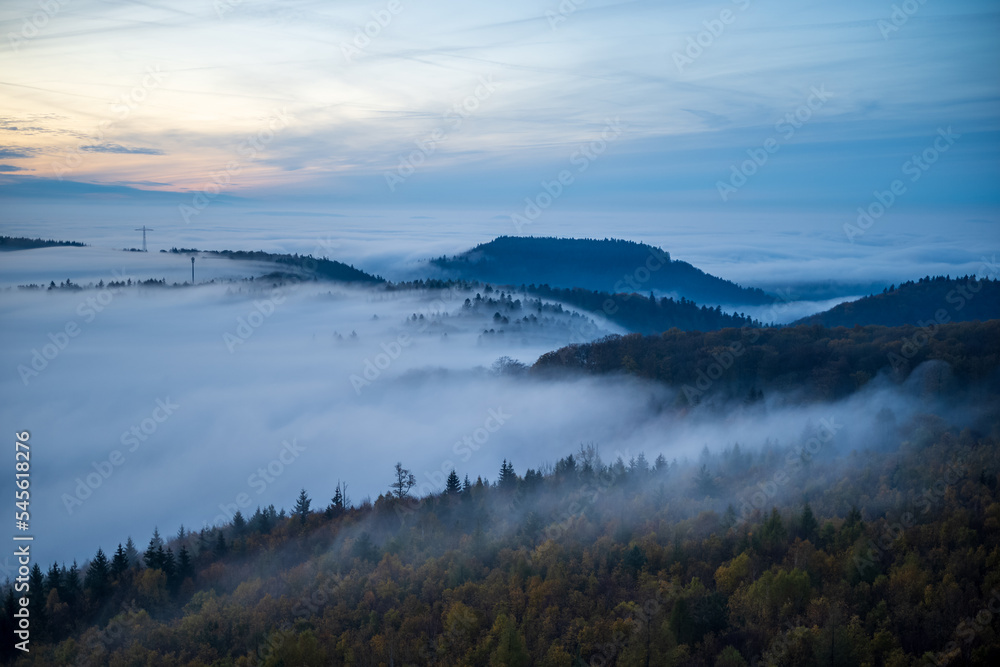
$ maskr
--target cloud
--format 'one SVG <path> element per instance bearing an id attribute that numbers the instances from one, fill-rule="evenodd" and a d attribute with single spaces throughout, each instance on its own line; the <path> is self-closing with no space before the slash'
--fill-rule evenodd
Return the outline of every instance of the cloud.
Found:
<path id="1" fill-rule="evenodd" d="M 80 149 L 88 152 L 111 153 L 130 154 L 161 155 L 165 154 L 162 150 L 150 148 L 138 147 L 126 147 L 119 144 L 111 143 L 105 143 L 91 145 L 81 146 Z"/>
<path id="2" fill-rule="evenodd" d="M 21 167 L 15 166 L 14 165 L 0 164 L 0 172 L 10 172 L 21 171 L 25 170 Z"/>
<path id="3" fill-rule="evenodd" d="M 35 152 L 35 149 L 15 147 L 0 147 L 0 159 L 23 158 L 27 158 L 32 157 Z"/>

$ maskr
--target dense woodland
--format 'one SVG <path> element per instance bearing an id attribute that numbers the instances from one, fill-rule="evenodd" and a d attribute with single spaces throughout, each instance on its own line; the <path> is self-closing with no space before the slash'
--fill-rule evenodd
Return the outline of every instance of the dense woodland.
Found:
<path id="1" fill-rule="evenodd" d="M 760 398 L 766 390 L 786 392 L 810 400 L 844 397 L 880 376 L 894 383 L 906 379 L 916 368 L 921 368 L 921 381 L 943 393 L 973 383 L 989 383 L 995 391 L 1000 383 L 1000 320 L 930 326 L 826 328 L 817 325 L 776 328 L 749 328 L 704 332 L 667 331 L 657 336 L 610 336 L 596 342 L 569 346 L 542 356 L 532 368 L 537 373 L 571 370 L 589 373 L 628 373 L 677 386 L 680 404 L 716 398 Z"/>
<path id="2" fill-rule="evenodd" d="M 971 275 L 955 278 L 940 276 L 923 278 L 888 287 L 882 293 L 839 305 L 829 310 L 800 320 L 797 324 L 817 324 L 830 327 L 864 325 L 899 326 L 909 324 L 947 323 L 978 320 L 983 321 L 1000 318 L 1000 281 Z"/>
<path id="3" fill-rule="evenodd" d="M 309 255 L 270 253 L 262 251 L 234 251 L 230 250 L 214 251 L 203 251 L 185 248 L 171 248 L 169 252 L 176 254 L 207 254 L 237 260 L 267 262 L 275 264 L 283 271 L 291 271 L 287 277 L 303 276 L 315 279 L 345 282 L 378 283 L 386 282 L 379 276 L 371 275 L 348 264 L 323 258 L 316 258 Z"/>
<path id="4" fill-rule="evenodd" d="M 454 277 L 479 280 L 504 285 L 518 285 L 524 283 L 544 283 L 556 287 L 571 288 L 575 287 L 614 293 L 646 292 L 651 290 L 673 293 L 702 303 L 759 305 L 772 303 L 773 299 L 760 289 L 742 287 L 732 282 L 708 274 L 685 262 L 671 259 L 669 253 L 649 245 L 619 239 L 574 239 L 543 237 L 520 237 L 502 236 L 453 257 L 439 257 L 431 263 Z"/>
<path id="5" fill-rule="evenodd" d="M 957 427 L 933 409 L 902 422 L 886 407 L 875 434 L 848 423 L 831 430 L 821 422 L 783 442 L 712 442 L 693 460 L 613 451 L 614 443 L 583 445 L 551 466 L 520 473 L 506 460 L 495 481 L 450 474 L 440 493 L 415 499 L 413 474 L 402 465 L 386 470 L 386 492 L 355 504 L 347 495 L 349 471 L 331 471 L 329 488 L 303 491 L 289 512 L 268 507 L 220 526 L 164 540 L 157 531 L 147 544 L 108 545 L 88 562 L 37 567 L 32 572 L 33 651 L 18 664 L 55 665 L 693 665 L 993 665 L 1000 659 L 1000 423 L 998 410 L 974 429 Z M 885 356 L 909 331 L 868 328 L 829 331 L 801 327 L 761 332 L 783 357 L 794 381 L 823 395 L 826 372 L 841 366 L 809 351 L 812 346 L 868 350 L 845 364 Z M 1000 397 L 989 381 L 996 368 L 997 323 L 948 325 L 922 353 L 954 365 L 967 399 L 988 410 Z M 635 336 L 604 342 L 610 345 L 659 345 L 658 340 Z M 763 392 L 777 392 L 785 375 L 761 375 Z M 738 331 L 701 334 L 701 344 L 726 340 Z M 7 586 L 2 592 L 8 624 L 14 596 Z M 952 396 L 949 386 L 930 383 L 930 395 Z M 739 409 L 767 410 L 760 402 Z"/>
<path id="6" fill-rule="evenodd" d="M 70 241 L 46 240 L 38 238 L 17 237 L 0 235 L 0 251 L 32 249 L 37 248 L 65 246 L 82 247 L 86 246 L 86 243 Z"/>

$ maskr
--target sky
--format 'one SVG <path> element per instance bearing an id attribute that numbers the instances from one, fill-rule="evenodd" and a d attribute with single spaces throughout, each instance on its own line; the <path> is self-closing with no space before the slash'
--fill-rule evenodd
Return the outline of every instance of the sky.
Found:
<path id="1" fill-rule="evenodd" d="M 0 48 L 0 225 L 7 230 L 41 229 L 98 241 L 105 238 L 67 218 L 65 206 L 116 221 L 127 203 L 136 214 L 120 220 L 122 232 L 143 215 L 159 222 L 161 243 L 179 242 L 206 228 L 226 247 L 240 246 L 239 232 L 219 234 L 219 222 L 269 212 L 272 229 L 296 230 L 312 221 L 328 234 L 362 225 L 370 254 L 382 235 L 411 234 L 421 249 L 460 249 L 500 234 L 607 235 L 660 242 L 675 254 L 690 230 L 713 236 L 750 233 L 773 249 L 791 247 L 802 256 L 819 236 L 829 250 L 813 253 L 867 264 L 862 245 L 879 248 L 956 246 L 958 267 L 997 247 L 1000 134 L 997 120 L 1000 11 L 989 1 L 827 2 L 720 1 L 715 3 L 572 0 L 481 5 L 444 1 L 343 2 L 206 0 L 137 3 L 85 0 L 2 3 L 0 25 L 6 38 Z M 879 193 L 887 209 L 857 234 L 858 208 L 877 212 Z M 723 261 L 741 264 L 745 256 L 733 251 Z M 544 204 L 526 226 L 533 202 Z M 559 174 L 573 179 L 559 188 Z"/>

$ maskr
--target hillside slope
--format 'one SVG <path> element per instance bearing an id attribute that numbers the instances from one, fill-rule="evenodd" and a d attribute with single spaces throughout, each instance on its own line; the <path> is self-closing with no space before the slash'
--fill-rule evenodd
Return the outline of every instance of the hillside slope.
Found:
<path id="1" fill-rule="evenodd" d="M 821 325 L 828 327 L 845 326 L 845 327 L 874 325 L 889 326 L 941 324 L 949 322 L 982 321 L 1000 318 L 1000 281 L 987 279 L 979 280 L 974 276 L 955 278 L 927 276 L 915 282 L 910 281 L 856 301 L 843 303 L 827 311 L 801 319 L 793 324 Z"/>
<path id="2" fill-rule="evenodd" d="M 758 305 L 770 303 L 774 300 L 761 290 L 742 287 L 734 283 L 708 274 L 685 262 L 671 260 L 668 253 L 649 245 L 617 239 L 574 239 L 543 237 L 516 237 L 502 236 L 454 257 L 442 257 L 432 260 L 432 264 L 455 277 L 480 280 L 496 284 L 517 285 L 533 283 L 565 288 L 579 288 L 617 293 L 658 291 L 672 293 L 701 303 L 743 305 Z"/>

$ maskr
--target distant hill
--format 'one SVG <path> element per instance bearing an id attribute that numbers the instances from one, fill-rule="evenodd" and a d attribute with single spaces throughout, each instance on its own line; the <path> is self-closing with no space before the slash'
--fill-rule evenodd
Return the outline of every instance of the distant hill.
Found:
<path id="1" fill-rule="evenodd" d="M 734 283 L 708 274 L 685 262 L 671 260 L 668 252 L 646 244 L 614 239 L 573 239 L 546 237 L 518 237 L 502 236 L 459 255 L 434 259 L 431 263 L 458 278 L 480 280 L 497 284 L 518 285 L 532 283 L 567 288 L 575 287 L 617 293 L 646 292 L 653 290 L 673 293 L 701 303 L 718 303 L 740 305 L 758 305 L 770 303 L 774 300 L 760 289 L 742 287 Z"/>
<path id="2" fill-rule="evenodd" d="M 268 253 L 263 251 L 203 251 L 187 248 L 171 248 L 170 253 L 179 254 L 202 253 L 237 260 L 269 262 L 293 270 L 294 273 L 307 275 L 319 279 L 346 282 L 358 282 L 381 283 L 386 281 L 380 276 L 372 275 L 346 264 L 337 261 L 319 258 L 314 258 L 310 255 Z"/>
<path id="3" fill-rule="evenodd" d="M 48 247 L 63 246 L 83 247 L 87 244 L 80 242 L 69 241 L 45 240 L 39 238 L 35 238 L 4 236 L 0 236 L 0 251 L 5 251 L 29 249 Z"/>
<path id="4" fill-rule="evenodd" d="M 627 373 L 683 388 L 678 400 L 694 403 L 710 395 L 731 399 L 759 400 L 762 391 L 797 392 L 802 398 L 816 400 L 838 399 L 847 396 L 883 372 L 901 381 L 926 361 L 943 361 L 937 381 L 947 386 L 963 386 L 992 378 L 996 382 L 1000 368 L 1000 321 L 945 324 L 935 328 L 866 326 L 854 328 L 810 326 L 728 329 L 711 332 L 668 331 L 658 336 L 612 336 L 590 343 L 568 346 L 541 356 L 532 369 L 537 373 L 573 371 L 592 374 Z"/>
<path id="5" fill-rule="evenodd" d="M 1000 318 L 1000 281 L 984 279 L 980 281 L 974 275 L 951 279 L 950 277 L 927 277 L 888 288 L 881 293 L 839 305 L 827 311 L 804 318 L 792 324 L 817 324 L 829 327 L 842 326 L 847 327 L 873 325 L 889 326 L 922 325 L 936 320 L 940 311 L 944 311 L 938 323 L 972 321 L 984 321 Z"/>
<path id="6" fill-rule="evenodd" d="M 577 288 L 569 289 L 553 288 L 547 285 L 531 285 L 526 288 L 527 293 L 573 306 L 605 318 L 635 333 L 649 334 L 660 333 L 673 328 L 685 331 L 713 331 L 725 328 L 761 326 L 759 322 L 740 314 L 724 313 L 720 307 L 701 306 L 683 297 L 677 300 L 665 297 L 658 298 L 635 293 L 624 293 L 614 294 Z"/>

